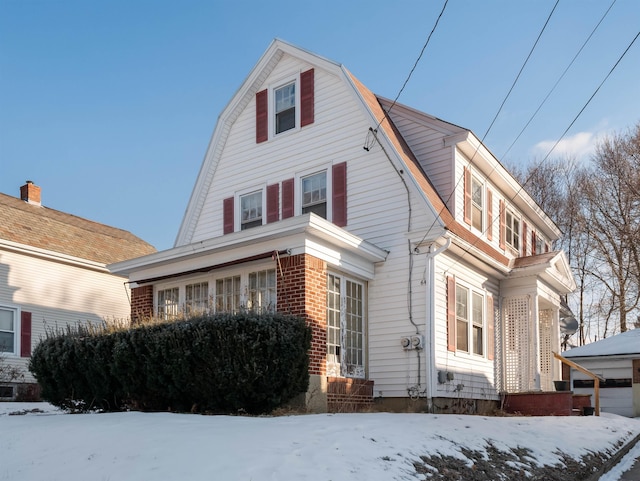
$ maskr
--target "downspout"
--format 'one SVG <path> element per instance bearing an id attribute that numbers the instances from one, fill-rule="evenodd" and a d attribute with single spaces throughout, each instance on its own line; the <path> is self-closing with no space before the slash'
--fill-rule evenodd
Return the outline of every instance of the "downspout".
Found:
<path id="1" fill-rule="evenodd" d="M 427 400 L 428 412 L 432 412 L 433 396 L 436 390 L 436 378 L 434 370 L 435 366 L 435 330 L 434 328 L 436 315 L 435 310 L 435 289 L 436 285 L 435 278 L 435 257 L 450 247 L 451 243 L 451 238 L 446 236 L 446 243 L 433 251 L 434 244 L 429 245 L 429 251 L 426 257 L 427 283 L 426 287 L 427 291 L 427 304 L 425 326 L 425 340 L 427 352 L 425 356 L 425 366 L 426 380 L 425 395 Z"/>

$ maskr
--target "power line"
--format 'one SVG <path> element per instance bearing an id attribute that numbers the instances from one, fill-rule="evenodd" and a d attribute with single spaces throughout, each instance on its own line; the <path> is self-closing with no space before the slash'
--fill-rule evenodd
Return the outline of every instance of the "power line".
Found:
<path id="1" fill-rule="evenodd" d="M 482 138 L 479 145 L 476 148 L 470 160 L 472 163 L 481 145 L 483 145 L 485 139 L 494 124 L 502 109 L 513 90 L 538 43 L 550 20 L 560 0 L 557 0 L 548 16 L 535 41 L 520 69 L 511 86 L 494 117 Z M 456 182 L 438 214 L 431 225 L 426 232 L 420 243 L 424 241 L 433 227 L 453 195 L 454 195 L 464 175 L 464 173 Z M 495 171 L 495 166 L 489 174 L 490 176 L 494 169 Z"/>
<path id="2" fill-rule="evenodd" d="M 580 110 L 571 122 L 541 161 L 536 165 L 530 174 L 520 186 L 516 192 L 509 199 L 509 201 L 513 201 L 524 188 L 533 175 L 536 169 L 542 166 L 542 164 L 546 161 L 553 151 L 571 128 L 593 99 L 596 95 L 602 86 L 607 80 L 639 37 L 640 37 L 640 31 L 639 31 L 618 59 Z M 463 253 L 447 270 L 451 269 L 460 262 L 469 251 L 467 248 Z M 475 246 L 477 242 L 480 238 L 478 237 L 471 245 L 471 247 Z M 497 218 L 492 221 L 492 225 L 499 218 Z"/>
<path id="3" fill-rule="evenodd" d="M 520 132 L 501 157 L 504 159 L 536 116 L 545 103 L 576 60 L 601 24 L 617 0 L 613 0 L 613 1 L 591 32 L 573 58 L 542 101 Z"/>
<path id="4" fill-rule="evenodd" d="M 435 22 L 433 27 L 426 40 L 414 64 L 406 78 L 403 84 L 388 110 L 384 114 L 383 118 L 378 122 L 374 130 L 378 129 L 396 103 L 409 81 L 411 77 L 422 57 L 429 43 L 431 38 L 437 27 L 441 18 L 443 15 L 449 0 L 445 0 L 442 8 Z M 364 149 L 368 151 L 373 143 L 373 141 L 369 142 L 370 129 L 365 140 Z"/>

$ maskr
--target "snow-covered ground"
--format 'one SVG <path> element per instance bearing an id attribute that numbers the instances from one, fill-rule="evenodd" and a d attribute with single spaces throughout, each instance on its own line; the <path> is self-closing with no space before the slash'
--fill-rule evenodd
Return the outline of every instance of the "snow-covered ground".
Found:
<path id="1" fill-rule="evenodd" d="M 614 451 L 618 441 L 627 442 L 640 434 L 640 420 L 604 414 L 599 417 L 488 417 L 479 416 L 379 413 L 259 417 L 208 416 L 184 414 L 131 412 L 99 414 L 64 414 L 45 403 L 0 403 L 0 480 L 120 481 L 131 480 L 244 480 L 357 480 L 378 481 L 424 479 L 424 475 L 417 475 L 413 463 L 422 455 L 449 455 L 464 459 L 461 447 L 485 452 L 488 440 L 499 450 L 507 451 L 511 448 L 527 448 L 538 463 L 553 465 L 561 462 L 558 450 L 578 459 L 589 452 Z M 611 473 L 606 481 L 615 481 L 620 474 Z M 8 413 L 33 410 L 23 415 L 12 415 Z"/>

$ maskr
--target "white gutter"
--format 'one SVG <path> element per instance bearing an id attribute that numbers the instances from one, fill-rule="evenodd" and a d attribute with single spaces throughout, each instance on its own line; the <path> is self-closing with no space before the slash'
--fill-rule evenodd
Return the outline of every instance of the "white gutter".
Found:
<path id="1" fill-rule="evenodd" d="M 425 326 L 425 340 L 427 352 L 425 356 L 426 385 L 425 391 L 428 407 L 428 412 L 431 412 L 433 395 L 436 390 L 436 375 L 434 370 L 435 366 L 435 289 L 436 285 L 435 280 L 435 257 L 450 247 L 451 243 L 451 238 L 446 236 L 446 243 L 442 246 L 433 250 L 434 243 L 429 246 L 429 251 L 426 257 L 427 282 L 426 286 L 427 292 L 427 304 Z"/>

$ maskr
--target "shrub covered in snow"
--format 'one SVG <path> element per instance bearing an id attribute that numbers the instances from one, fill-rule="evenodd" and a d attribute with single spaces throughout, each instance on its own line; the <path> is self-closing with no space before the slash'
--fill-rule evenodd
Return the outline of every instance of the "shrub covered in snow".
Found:
<path id="1" fill-rule="evenodd" d="M 265 413 L 288 402 L 308 388 L 308 353 L 311 337 L 310 329 L 302 319 L 278 314 L 259 314 L 246 312 L 237 315 L 223 314 L 202 316 L 169 323 L 151 325 L 113 332 L 68 332 L 52 335 L 42 341 L 33 352 L 29 367 L 42 388 L 42 398 L 57 406 L 80 411 L 95 409 L 113 411 L 132 407 L 137 409 L 237 413 Z"/>

